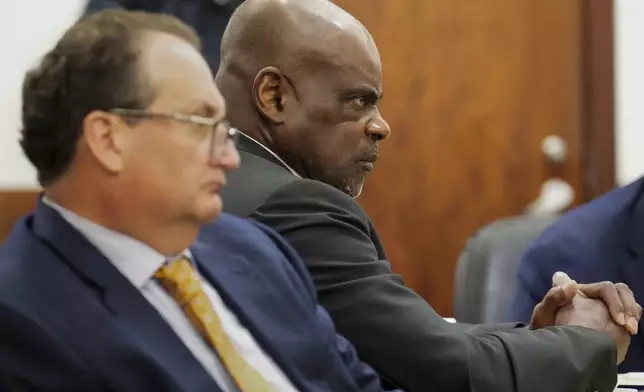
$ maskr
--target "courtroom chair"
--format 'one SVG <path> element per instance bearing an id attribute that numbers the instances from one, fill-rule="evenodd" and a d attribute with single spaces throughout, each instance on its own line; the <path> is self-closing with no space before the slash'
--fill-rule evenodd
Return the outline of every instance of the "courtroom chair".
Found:
<path id="1" fill-rule="evenodd" d="M 487 225 L 470 238 L 458 261 L 456 270 L 454 307 L 455 317 L 458 322 L 477 324 L 482 323 L 495 323 L 515 321 L 509 318 L 511 304 L 516 291 L 518 266 L 523 254 L 542 232 L 556 220 L 555 216 L 523 216 L 503 219 Z"/>

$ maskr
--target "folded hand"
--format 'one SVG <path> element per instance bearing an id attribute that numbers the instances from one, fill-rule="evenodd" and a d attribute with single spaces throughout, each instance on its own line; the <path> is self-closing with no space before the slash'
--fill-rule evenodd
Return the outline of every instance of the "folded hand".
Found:
<path id="1" fill-rule="evenodd" d="M 535 307 L 530 327 L 534 329 L 552 325 L 574 325 L 581 326 L 607 333 L 615 341 L 618 351 L 618 363 L 624 360 L 630 341 L 630 334 L 636 334 L 638 330 L 638 323 L 642 314 L 642 307 L 635 301 L 632 291 L 623 283 L 604 282 L 589 284 L 578 284 L 563 273 L 558 272 L 553 277 L 553 287 L 548 293 L 542 302 Z"/>

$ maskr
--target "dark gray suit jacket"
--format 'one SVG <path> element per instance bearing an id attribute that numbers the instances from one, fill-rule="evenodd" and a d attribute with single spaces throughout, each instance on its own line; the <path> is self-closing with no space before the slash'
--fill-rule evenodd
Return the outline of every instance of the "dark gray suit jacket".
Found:
<path id="1" fill-rule="evenodd" d="M 616 382 L 616 351 L 614 343 L 607 335 L 579 327 L 554 327 L 531 331 L 518 325 L 478 326 L 446 323 L 423 298 L 404 285 L 401 278 L 393 273 L 377 233 L 369 218 L 356 201 L 347 195 L 323 183 L 294 176 L 270 154 L 253 142 L 242 136 L 239 146 L 242 159 L 241 168 L 228 176 L 228 184 L 222 191 L 225 211 L 243 217 L 249 217 L 272 227 L 288 240 L 304 259 L 316 286 L 320 302 L 330 313 L 338 330 L 354 344 L 361 358 L 375 368 L 386 379 L 409 391 L 494 392 L 561 392 L 612 391 Z"/>

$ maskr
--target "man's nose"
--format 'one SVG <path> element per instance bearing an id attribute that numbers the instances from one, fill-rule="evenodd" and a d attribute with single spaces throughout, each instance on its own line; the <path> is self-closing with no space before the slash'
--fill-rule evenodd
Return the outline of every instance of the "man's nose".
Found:
<path id="1" fill-rule="evenodd" d="M 378 141 L 384 140 L 390 136 L 391 131 L 389 124 L 379 115 L 372 119 L 367 123 L 366 128 L 367 133 L 373 140 Z"/>
<path id="2" fill-rule="evenodd" d="M 228 145 L 223 149 L 219 157 L 215 157 L 211 162 L 216 165 L 223 168 L 224 170 L 231 171 L 237 169 L 240 165 L 240 156 L 237 148 L 234 142 L 229 141 Z"/>

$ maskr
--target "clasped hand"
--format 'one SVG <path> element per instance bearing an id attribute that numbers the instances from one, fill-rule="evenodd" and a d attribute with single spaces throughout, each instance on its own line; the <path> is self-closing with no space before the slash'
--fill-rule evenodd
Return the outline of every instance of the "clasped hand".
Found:
<path id="1" fill-rule="evenodd" d="M 625 283 L 604 282 L 588 284 L 579 284 L 568 277 L 565 273 L 558 272 L 553 275 L 553 286 L 543 299 L 534 309 L 530 325 L 531 330 L 548 326 L 559 325 L 572 325 L 581 326 L 606 333 L 613 339 L 617 347 L 618 355 L 618 364 L 624 360 L 630 341 L 630 335 L 635 335 L 638 330 L 638 324 L 642 314 L 642 307 L 635 301 L 633 293 Z"/>

